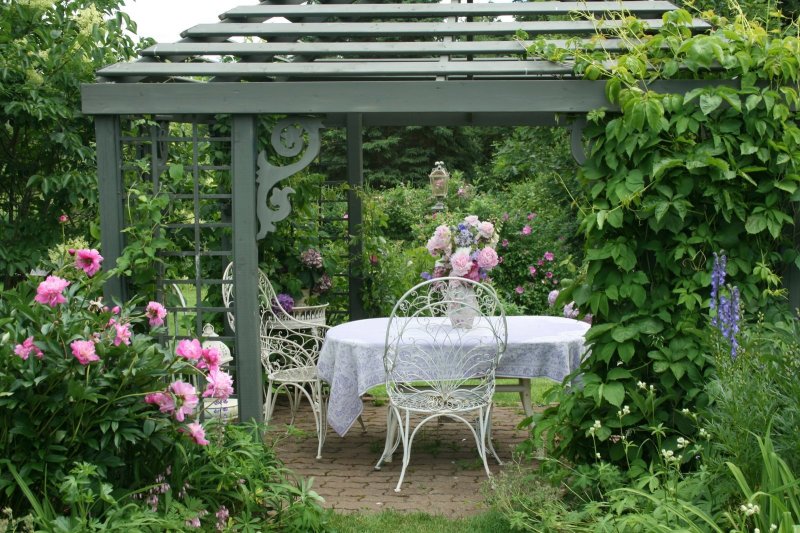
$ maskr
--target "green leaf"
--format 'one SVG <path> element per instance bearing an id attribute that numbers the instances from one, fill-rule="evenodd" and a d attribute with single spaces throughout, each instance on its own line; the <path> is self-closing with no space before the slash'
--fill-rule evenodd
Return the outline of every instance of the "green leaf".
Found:
<path id="1" fill-rule="evenodd" d="M 625 395 L 625 389 L 623 384 L 618 382 L 609 382 L 604 384 L 602 391 L 603 398 L 613 405 L 618 407 L 622 405 Z"/>
<path id="2" fill-rule="evenodd" d="M 763 214 L 755 214 L 749 216 L 745 224 L 745 228 L 748 234 L 755 234 L 759 233 L 763 231 L 767 228 L 767 221 Z"/>
<path id="3" fill-rule="evenodd" d="M 704 115 L 708 115 L 718 108 L 722 104 L 722 99 L 720 96 L 713 94 L 704 94 L 700 96 L 700 107 Z"/>
<path id="4" fill-rule="evenodd" d="M 631 326 L 619 326 L 613 330 L 611 335 L 613 339 L 617 342 L 622 343 L 637 336 L 639 332 L 638 328 Z"/>

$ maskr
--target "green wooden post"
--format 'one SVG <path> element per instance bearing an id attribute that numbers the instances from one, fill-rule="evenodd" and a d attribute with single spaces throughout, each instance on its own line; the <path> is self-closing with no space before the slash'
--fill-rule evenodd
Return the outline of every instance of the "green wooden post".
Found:
<path id="1" fill-rule="evenodd" d="M 256 121 L 254 115 L 234 115 L 232 127 L 232 153 L 231 157 L 232 177 L 234 292 L 237 381 L 240 421 L 263 420 L 262 403 L 262 370 L 260 360 L 260 322 L 257 286 L 258 280 L 258 266 L 256 232 L 256 168 Z"/>
<path id="2" fill-rule="evenodd" d="M 122 232 L 124 226 L 123 187 L 121 169 L 120 125 L 118 115 L 104 115 L 95 117 L 97 165 L 98 169 L 98 182 L 100 206 L 101 243 L 105 269 L 114 267 L 124 248 L 124 236 Z M 123 278 L 116 276 L 108 280 L 104 288 L 104 297 L 107 302 L 127 300 L 126 286 Z"/>
<path id="3" fill-rule="evenodd" d="M 362 211 L 362 203 L 358 193 L 364 186 L 362 131 L 363 120 L 361 113 L 349 113 L 346 120 L 347 170 L 349 187 L 348 194 L 348 233 L 350 237 L 349 253 L 350 257 L 349 288 L 349 311 L 350 321 L 365 318 L 362 301 L 363 281 L 360 268 L 353 268 L 362 261 L 363 246 Z"/>

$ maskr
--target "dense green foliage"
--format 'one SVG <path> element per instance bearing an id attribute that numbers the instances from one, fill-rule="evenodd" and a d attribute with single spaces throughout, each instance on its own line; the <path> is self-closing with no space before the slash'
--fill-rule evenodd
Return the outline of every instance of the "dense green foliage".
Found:
<path id="1" fill-rule="evenodd" d="M 95 72 L 99 67 L 131 56 L 136 48 L 131 35 L 124 30 L 136 30 L 126 15 L 117 11 L 122 2 L 118 0 L 21 0 L 0 3 L 0 149 L 0 285 L 11 286 L 39 262 L 42 252 L 60 240 L 59 216 L 66 215 L 70 218 L 63 226 L 70 235 L 86 234 L 89 225 L 94 219 L 97 200 L 93 121 L 80 113 L 80 84 L 93 81 Z"/>
<path id="2" fill-rule="evenodd" d="M 680 411 L 706 406 L 709 398 L 702 388 L 712 368 L 702 332 L 709 300 L 712 254 L 722 250 L 731 258 L 726 269 L 731 283 L 740 287 L 745 311 L 763 307 L 780 295 L 780 274 L 798 258 L 792 242 L 793 202 L 800 198 L 800 130 L 791 109 L 796 106 L 800 43 L 796 36 L 770 33 L 742 18 L 707 35 L 691 36 L 685 26 L 691 17 L 684 10 L 665 15 L 664 30 L 615 61 L 609 71 L 600 53 L 583 54 L 580 68 L 589 79 L 606 78 L 609 101 L 620 106 L 620 113 L 594 112 L 586 131 L 592 149 L 579 177 L 591 203 L 583 207 L 581 224 L 587 247 L 585 274 L 562 298 L 570 298 L 600 321 L 586 335 L 592 353 L 581 367 L 583 388 L 560 395 L 560 407 L 549 410 L 536 429 L 570 459 L 588 459 L 595 455 L 590 429 L 599 420 L 598 449 L 602 456 L 621 462 L 627 456 L 655 456 L 659 451 L 645 436 L 653 426 L 668 428 L 672 444 L 679 435 L 694 437 L 692 421 Z M 738 84 L 721 83 L 684 94 L 661 94 L 646 89 L 654 79 L 685 77 L 737 79 Z M 640 386 L 654 386 L 660 398 L 653 410 Z M 627 434 L 640 448 L 626 448 L 611 434 Z M 621 418 L 616 414 L 623 405 L 630 405 L 630 413 Z M 634 26 L 622 37 L 631 39 L 637 30 Z"/>

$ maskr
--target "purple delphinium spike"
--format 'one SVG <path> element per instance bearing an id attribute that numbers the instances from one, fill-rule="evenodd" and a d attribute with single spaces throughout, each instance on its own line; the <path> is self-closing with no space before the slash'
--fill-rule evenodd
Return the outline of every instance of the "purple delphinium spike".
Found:
<path id="1" fill-rule="evenodd" d="M 712 317 L 711 322 L 713 326 L 719 326 L 719 315 L 720 311 L 717 301 L 720 287 L 724 286 L 726 273 L 725 271 L 727 262 L 727 259 L 725 255 L 719 256 L 716 252 L 713 254 L 714 260 L 711 282 L 710 308 L 712 312 L 716 310 L 718 312 Z"/>

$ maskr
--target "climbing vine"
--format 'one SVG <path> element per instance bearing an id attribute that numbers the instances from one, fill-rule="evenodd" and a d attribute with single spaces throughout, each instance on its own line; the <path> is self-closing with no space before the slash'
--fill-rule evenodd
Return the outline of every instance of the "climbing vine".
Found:
<path id="1" fill-rule="evenodd" d="M 536 440 L 545 434 L 555 452 L 572 459 L 651 457 L 663 447 L 674 449 L 678 437 L 694 438 L 696 412 L 709 402 L 703 387 L 714 369 L 706 341 L 713 252 L 722 252 L 728 255 L 727 278 L 741 290 L 744 312 L 777 309 L 786 296 L 780 280 L 788 265 L 800 265 L 795 247 L 794 223 L 800 192 L 800 130 L 796 116 L 800 43 L 796 25 L 770 27 L 758 25 L 741 16 L 732 21 L 712 17 L 712 31 L 694 36 L 688 27 L 693 17 L 685 10 L 664 14 L 664 26 L 655 36 L 646 36 L 640 21 L 625 25 L 614 35 L 626 44 L 617 57 L 596 49 L 548 50 L 535 44 L 530 52 L 556 61 L 574 53 L 577 71 L 590 80 L 606 80 L 606 95 L 613 110 L 599 109 L 589 115 L 585 136 L 590 152 L 579 176 L 590 203 L 582 208 L 581 228 L 586 238 L 585 274 L 560 296 L 561 302 L 573 301 L 596 320 L 586 336 L 591 351 L 579 370 L 583 386 L 562 389 L 557 395 L 558 406 L 547 409 L 534 426 Z M 666 79 L 712 79 L 708 85 L 679 95 L 656 92 L 654 82 Z M 652 441 L 654 429 L 663 439 Z"/>

